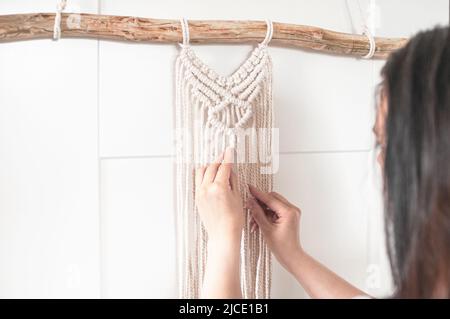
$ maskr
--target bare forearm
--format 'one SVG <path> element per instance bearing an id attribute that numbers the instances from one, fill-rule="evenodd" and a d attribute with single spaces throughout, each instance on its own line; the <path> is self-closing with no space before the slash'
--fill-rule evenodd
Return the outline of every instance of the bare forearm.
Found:
<path id="1" fill-rule="evenodd" d="M 302 286 L 311 298 L 352 298 L 358 296 L 366 295 L 364 292 L 353 286 L 303 251 L 300 251 L 295 254 L 295 258 L 292 259 L 292 263 L 288 269 Z"/>
<path id="2" fill-rule="evenodd" d="M 229 298 L 242 298 L 240 283 L 240 237 L 235 236 L 230 240 L 225 240 L 222 238 L 218 240 L 212 240 L 208 242 L 208 256 L 201 296 L 203 298 L 218 298 L 222 299 Z"/>

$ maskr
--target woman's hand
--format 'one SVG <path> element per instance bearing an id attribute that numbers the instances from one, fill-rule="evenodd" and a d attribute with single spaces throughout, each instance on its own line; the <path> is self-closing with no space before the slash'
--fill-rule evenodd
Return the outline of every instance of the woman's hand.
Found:
<path id="1" fill-rule="evenodd" d="M 234 160 L 234 149 L 228 148 L 224 155 L 208 166 L 196 170 L 196 203 L 199 214 L 208 235 L 208 256 L 201 295 L 202 298 L 241 298 L 240 275 L 240 246 L 242 230 L 244 222 L 244 214 L 236 176 L 232 171 L 232 167 Z"/>
<path id="2" fill-rule="evenodd" d="M 292 204 L 278 193 L 273 192 L 269 193 L 263 192 L 250 185 L 249 189 L 254 198 L 248 198 L 246 205 L 250 210 L 254 220 L 259 227 L 270 249 L 277 259 L 288 271 L 292 272 L 296 261 L 303 251 L 300 242 L 299 230 L 300 226 L 300 217 L 301 213 L 300 209 Z"/>
<path id="3" fill-rule="evenodd" d="M 249 185 L 250 192 L 255 199 L 250 198 L 245 205 L 250 209 L 256 225 L 260 228 L 269 247 L 277 259 L 298 281 L 312 298 L 352 298 L 356 296 L 364 296 L 364 293 L 341 278 L 329 269 L 304 252 L 301 246 L 299 237 L 300 219 L 301 214 L 300 209 L 292 204 L 279 194 L 275 193 L 265 193 Z"/>
<path id="4" fill-rule="evenodd" d="M 223 155 L 214 162 L 208 166 L 197 169 L 195 178 L 196 182 L 196 204 L 202 221 L 206 229 L 210 241 L 220 240 L 224 241 L 236 236 L 240 238 L 244 222 L 243 207 L 239 190 L 236 176 L 232 170 L 234 159 L 234 148 L 228 148 Z"/>

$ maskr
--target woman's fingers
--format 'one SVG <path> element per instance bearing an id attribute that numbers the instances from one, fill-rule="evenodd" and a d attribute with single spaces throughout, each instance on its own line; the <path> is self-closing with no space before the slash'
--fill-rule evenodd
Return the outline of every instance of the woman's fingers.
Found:
<path id="1" fill-rule="evenodd" d="M 263 209 L 257 202 L 257 201 L 250 197 L 247 201 L 246 206 L 250 209 L 252 216 L 256 223 L 262 230 L 266 230 L 270 226 L 270 222 L 267 217 Z"/>
<path id="2" fill-rule="evenodd" d="M 256 222 L 253 217 L 251 217 L 250 226 L 250 231 L 251 233 L 255 232 L 258 227 L 257 223 Z"/>
<path id="3" fill-rule="evenodd" d="M 225 151 L 222 162 L 218 168 L 217 171 L 214 181 L 226 183 L 229 183 L 232 171 L 232 167 L 234 162 L 234 149 L 232 148 L 227 148 Z"/>
<path id="4" fill-rule="evenodd" d="M 222 153 L 213 163 L 209 164 L 205 171 L 202 183 L 204 184 L 208 184 L 214 182 L 219 166 L 220 166 L 223 159 L 224 154 Z"/>
<path id="5" fill-rule="evenodd" d="M 202 183 L 206 169 L 206 167 L 202 166 L 204 167 L 200 167 L 195 170 L 195 187 L 197 191 L 198 189 Z"/>
<path id="6" fill-rule="evenodd" d="M 286 205 L 291 206 L 292 204 L 284 197 L 280 194 L 276 192 L 270 192 L 271 195 L 277 198 L 281 201 L 285 203 Z"/>
<path id="7" fill-rule="evenodd" d="M 233 191 L 239 193 L 239 188 L 237 176 L 232 170 L 230 180 L 230 186 L 232 190 Z"/>
<path id="8" fill-rule="evenodd" d="M 278 198 L 270 194 L 259 190 L 253 186 L 248 184 L 250 192 L 256 199 L 260 201 L 268 207 L 275 212 L 280 212 L 281 210 L 289 208 L 289 206 Z"/>

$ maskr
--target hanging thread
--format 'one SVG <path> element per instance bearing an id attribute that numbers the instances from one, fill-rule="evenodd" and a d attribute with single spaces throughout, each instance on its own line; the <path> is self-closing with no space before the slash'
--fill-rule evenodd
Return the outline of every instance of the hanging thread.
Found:
<path id="1" fill-rule="evenodd" d="M 61 0 L 57 3 L 56 10 L 55 19 L 54 23 L 53 36 L 53 40 L 57 41 L 58 40 L 60 39 L 61 35 L 61 22 L 62 12 L 65 8 L 67 3 L 67 0 Z"/>
<path id="2" fill-rule="evenodd" d="M 357 10 L 359 14 L 360 21 L 356 24 L 362 26 L 359 28 L 356 27 L 354 21 L 355 17 L 353 16 L 352 11 L 351 1 L 347 0 L 346 3 L 353 29 L 355 29 L 355 32 L 360 32 L 367 37 L 369 44 L 369 50 L 367 54 L 361 57 L 363 59 L 372 59 L 376 51 L 376 41 L 369 27 L 368 28 L 367 18 L 362 9 L 360 1 L 356 0 Z"/>

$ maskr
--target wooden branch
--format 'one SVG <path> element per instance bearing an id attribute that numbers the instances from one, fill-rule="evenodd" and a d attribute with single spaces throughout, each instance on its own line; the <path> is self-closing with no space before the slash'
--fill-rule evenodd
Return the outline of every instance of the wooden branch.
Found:
<path id="1" fill-rule="evenodd" d="M 133 17 L 70 13 L 63 13 L 61 23 L 62 37 L 90 38 L 112 40 L 121 40 L 139 42 L 177 43 L 182 42 L 181 27 L 179 20 L 154 19 Z M 271 44 L 319 51 L 332 54 L 356 56 L 365 56 L 369 50 L 369 42 L 366 36 L 337 32 L 316 27 L 274 22 L 274 32 Z M 262 21 L 217 21 L 189 20 L 191 43 L 238 43 L 261 42 L 266 33 L 266 23 Z M 35 13 L 30 14 L 0 15 L 0 42 L 47 38 L 52 38 L 55 13 Z M 403 38 L 376 38 L 376 51 L 374 57 L 379 58 L 385 58 L 393 51 L 405 45 L 408 40 Z"/>

